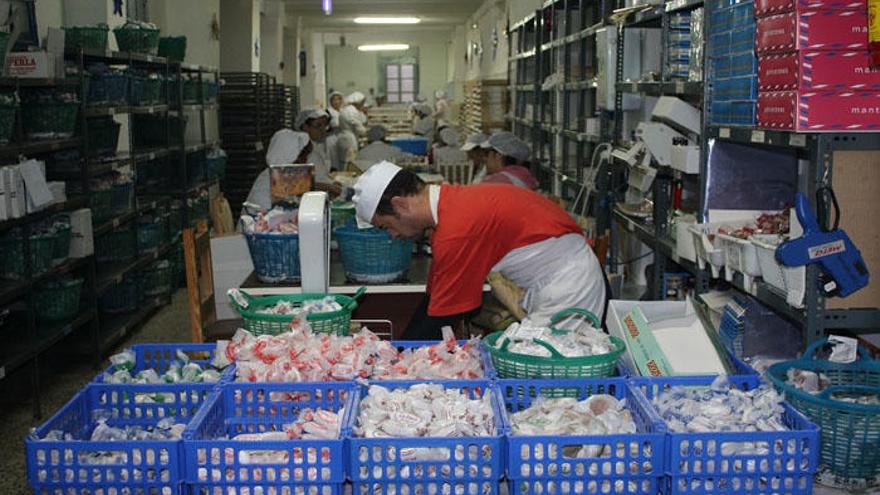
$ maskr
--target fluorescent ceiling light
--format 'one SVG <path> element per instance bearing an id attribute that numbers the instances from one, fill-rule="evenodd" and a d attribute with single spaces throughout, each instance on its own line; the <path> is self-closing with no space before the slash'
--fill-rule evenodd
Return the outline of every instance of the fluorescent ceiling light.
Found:
<path id="1" fill-rule="evenodd" d="M 358 46 L 358 51 L 384 51 L 401 50 L 405 50 L 409 49 L 409 44 L 377 44 L 375 45 L 362 45 Z"/>
<path id="2" fill-rule="evenodd" d="M 358 17 L 353 20 L 358 24 L 416 24 L 420 23 L 421 19 L 417 17 Z"/>

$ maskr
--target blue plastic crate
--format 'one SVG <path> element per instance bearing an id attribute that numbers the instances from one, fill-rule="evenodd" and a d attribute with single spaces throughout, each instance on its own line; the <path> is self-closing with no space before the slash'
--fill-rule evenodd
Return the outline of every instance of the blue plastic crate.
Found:
<path id="1" fill-rule="evenodd" d="M 480 352 L 484 375 L 482 379 L 489 380 L 494 380 L 497 378 L 497 374 L 492 364 L 489 353 L 481 343 L 477 343 Z M 413 341 L 400 340 L 391 342 L 400 351 L 439 344 L 442 341 Z M 469 341 L 466 340 L 459 340 L 457 344 L 463 345 Z M 381 383 L 381 381 L 377 381 L 377 383 Z"/>
<path id="2" fill-rule="evenodd" d="M 736 53 L 729 55 L 729 77 L 752 76 L 756 75 L 758 70 L 758 60 L 754 52 L 755 51 L 749 51 Z"/>
<path id="3" fill-rule="evenodd" d="M 733 78 L 724 78 L 715 80 L 713 87 L 713 92 L 712 96 L 713 100 L 718 101 L 757 100 L 757 76 L 753 75 Z"/>
<path id="4" fill-rule="evenodd" d="M 334 495 L 341 493 L 341 487 L 346 478 L 345 470 L 347 455 L 345 439 L 348 435 L 346 428 L 355 390 L 350 383 L 319 383 L 269 384 L 231 383 L 222 385 L 207 401 L 184 432 L 185 474 L 187 485 L 196 493 L 288 493 L 285 487 L 296 486 L 303 490 L 303 494 Z M 239 434 L 275 431 L 283 431 L 284 426 L 294 422 L 304 408 L 338 411 L 344 407 L 345 411 L 339 438 L 322 440 L 236 441 L 229 439 Z M 288 455 L 285 463 L 266 463 L 246 462 L 250 453 L 273 451 Z"/>
<path id="5" fill-rule="evenodd" d="M 666 470 L 669 478 L 666 492 L 672 495 L 683 494 L 701 495 L 734 493 L 745 495 L 775 493 L 795 495 L 811 495 L 813 477 L 818 467 L 818 457 L 820 449 L 818 427 L 785 402 L 784 422 L 791 431 L 773 432 L 722 432 L 688 433 L 667 432 L 667 455 Z M 674 386 L 708 387 L 716 376 L 687 377 L 634 378 L 629 381 L 650 399 Z M 768 447 L 767 455 L 725 454 L 725 445 L 745 442 Z M 733 385 L 743 390 L 750 390 L 762 385 L 761 378 L 753 376 L 728 376 Z"/>
<path id="6" fill-rule="evenodd" d="M 160 375 L 168 370 L 172 362 L 179 361 L 178 352 L 183 353 L 189 357 L 190 362 L 198 364 L 207 369 L 213 359 L 217 344 L 176 343 L 164 344 L 137 344 L 127 347 L 135 353 L 136 360 L 135 365 L 129 372 L 133 375 L 148 369 L 153 369 Z M 234 380 L 234 364 L 221 372 L 221 382 Z M 103 374 L 111 374 L 117 369 L 111 364 L 95 378 L 94 383 L 103 383 Z"/>
<path id="7" fill-rule="evenodd" d="M 423 137 L 411 136 L 411 137 L 391 139 L 391 144 L 396 147 L 407 153 L 421 156 L 426 155 L 428 146 L 428 139 Z"/>
<path id="8" fill-rule="evenodd" d="M 257 278 L 264 283 L 291 282 L 299 282 L 301 275 L 301 269 L 299 255 L 299 234 L 282 234 L 253 233 L 245 235 Z"/>
<path id="9" fill-rule="evenodd" d="M 756 28 L 754 23 L 753 23 L 730 32 L 730 39 L 728 47 L 728 53 L 734 53 L 746 51 L 754 51 L 755 47 L 755 34 Z"/>
<path id="10" fill-rule="evenodd" d="M 572 487 L 570 493 L 596 494 L 617 493 L 654 495 L 661 491 L 665 474 L 666 430 L 665 425 L 644 396 L 636 390 L 623 378 L 601 378 L 597 379 L 524 380 L 501 380 L 497 382 L 505 407 L 504 415 L 508 446 L 507 451 L 508 479 L 514 495 L 531 495 L 543 493 L 553 493 L 552 489 L 567 484 Z M 631 434 L 563 436 L 516 436 L 511 434 L 510 414 L 526 409 L 541 395 L 555 395 L 560 388 L 575 390 L 577 400 L 583 400 L 594 394 L 607 394 L 626 401 L 637 427 L 637 432 Z M 571 457 L 565 454 L 564 447 L 583 446 L 604 446 L 606 451 L 596 457 Z"/>
<path id="11" fill-rule="evenodd" d="M 110 419 L 106 422 L 111 426 L 153 426 L 163 418 L 173 417 L 184 423 L 190 422 L 213 389 L 212 385 L 156 385 L 133 387 L 126 385 L 91 384 L 80 392 L 25 440 L 28 480 L 36 493 L 178 493 L 183 479 L 183 441 L 112 441 L 94 442 L 89 440 L 96 425 L 93 414 L 102 410 Z M 120 462 L 111 464 L 93 462 L 93 454 L 112 451 L 121 457 Z M 74 440 L 58 441 L 41 441 L 35 439 L 45 437 L 52 429 L 73 435 Z M 161 393 L 162 401 L 145 402 L 143 398 Z"/>
<path id="12" fill-rule="evenodd" d="M 334 231 L 346 277 L 351 280 L 363 283 L 388 283 L 399 279 L 404 276 L 410 266 L 413 249 L 413 242 L 399 239 L 392 239 L 388 233 L 380 229 L 360 229 L 355 225 L 351 223 L 337 228 Z"/>
<path id="13" fill-rule="evenodd" d="M 479 381 L 387 382 L 379 385 L 390 389 L 407 388 L 415 384 L 436 383 L 448 389 L 460 389 L 473 399 L 490 393 L 495 413 L 495 435 L 487 437 L 464 437 L 362 438 L 352 436 L 349 441 L 350 451 L 349 477 L 355 495 L 418 493 L 432 494 L 456 493 L 486 495 L 497 495 L 499 481 L 505 473 L 504 430 L 500 396 L 496 388 L 488 380 Z M 361 387 L 346 429 L 350 432 L 356 424 L 360 399 L 366 395 L 368 387 Z M 419 460 L 419 454 L 426 451 L 421 449 L 432 449 L 430 460 Z"/>

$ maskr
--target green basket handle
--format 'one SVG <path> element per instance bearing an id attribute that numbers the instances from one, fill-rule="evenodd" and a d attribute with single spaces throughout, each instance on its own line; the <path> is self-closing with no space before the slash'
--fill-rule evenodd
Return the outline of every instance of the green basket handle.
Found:
<path id="1" fill-rule="evenodd" d="M 820 391 L 817 397 L 829 400 L 838 400 L 829 396 L 835 393 L 849 391 L 860 393 L 876 395 L 880 396 L 880 387 L 876 387 L 852 384 L 853 385 L 838 385 L 830 386 Z M 877 405 L 873 405 L 874 407 L 878 407 Z"/>
<path id="2" fill-rule="evenodd" d="M 564 358 L 553 346 L 546 342 L 542 340 L 538 339 L 532 339 L 532 343 L 533 342 L 547 349 L 550 353 L 552 358 Z M 508 347 L 510 343 L 510 339 L 506 338 L 503 342 L 499 350 L 503 352 L 509 352 Z"/>
<path id="3" fill-rule="evenodd" d="M 826 336 L 825 338 L 819 339 L 815 341 L 806 348 L 800 360 L 805 361 L 816 361 L 815 352 L 828 343 L 828 339 Z M 857 344 L 858 357 L 856 361 L 859 359 L 863 359 L 869 361 L 873 361 L 873 360 L 868 352 L 861 344 Z M 852 364 L 850 363 L 834 363 L 837 364 Z"/>
<path id="4" fill-rule="evenodd" d="M 245 292 L 239 289 L 238 291 L 248 302 L 248 308 L 256 299 L 256 298 Z M 233 297 L 231 293 L 227 292 L 227 296 L 235 307 L 243 310 L 247 308 L 240 305 L 237 300 Z"/>
<path id="5" fill-rule="evenodd" d="M 349 311 L 353 311 L 357 306 L 357 299 L 358 299 L 365 294 L 367 290 L 367 286 L 361 286 L 355 293 L 352 297 L 342 308 L 342 310 Z"/>
<path id="6" fill-rule="evenodd" d="M 569 308 L 560 311 L 551 316 L 550 320 L 551 330 L 558 333 L 564 333 L 568 331 L 562 329 L 558 329 L 552 326 L 570 316 L 579 316 L 583 317 L 592 323 L 595 328 L 601 328 L 601 322 L 595 314 L 587 310 L 579 308 Z"/>

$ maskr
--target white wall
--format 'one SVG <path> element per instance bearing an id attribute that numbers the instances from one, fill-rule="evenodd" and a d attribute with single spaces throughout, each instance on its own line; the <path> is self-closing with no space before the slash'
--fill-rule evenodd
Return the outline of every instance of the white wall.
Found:
<path id="1" fill-rule="evenodd" d="M 40 0 L 35 3 L 35 11 L 37 24 L 37 28 L 41 45 L 45 39 L 49 27 L 58 28 L 64 24 L 64 13 L 63 0 Z"/>
<path id="2" fill-rule="evenodd" d="M 258 72 L 260 68 L 259 59 L 255 54 L 254 45 L 260 38 L 260 27 L 259 2 L 252 0 L 221 0 L 220 7 L 221 19 L 226 19 L 225 23 L 221 24 L 220 57 L 220 70 L 227 71 Z"/>
<path id="3" fill-rule="evenodd" d="M 260 71 L 275 76 L 277 82 L 283 82 L 284 75 L 280 65 L 283 60 L 284 27 L 286 18 L 284 4 L 276 0 L 266 0 L 263 5 L 263 9 L 260 15 L 260 36 L 261 42 L 260 65 Z"/>
<path id="4" fill-rule="evenodd" d="M 215 68 L 220 66 L 220 40 L 214 38 L 211 27 L 213 18 L 220 19 L 220 0 L 201 0 L 184 4 L 177 0 L 149 0 L 148 5 L 148 13 L 149 21 L 158 25 L 161 30 L 162 36 L 187 36 L 186 62 Z"/>

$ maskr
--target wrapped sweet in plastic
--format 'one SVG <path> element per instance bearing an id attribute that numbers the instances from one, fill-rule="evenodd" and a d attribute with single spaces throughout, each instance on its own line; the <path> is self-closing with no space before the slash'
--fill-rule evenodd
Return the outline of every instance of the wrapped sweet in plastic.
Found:
<path id="1" fill-rule="evenodd" d="M 110 361 L 113 367 L 113 371 L 104 373 L 103 377 L 104 383 L 115 384 L 154 384 L 177 383 L 215 383 L 219 381 L 222 374 L 222 370 L 215 369 L 192 362 L 187 354 L 179 350 L 176 354 L 176 359 L 170 363 L 167 370 L 160 375 L 155 369 L 146 369 L 133 374 L 132 371 L 136 365 L 136 355 L 134 351 L 127 349 L 110 357 Z"/>
<path id="2" fill-rule="evenodd" d="M 254 216 L 253 215 L 243 214 L 240 219 L 241 232 L 247 234 L 258 233 L 293 234 L 298 233 L 298 210 L 276 207 L 266 212 L 261 211 Z"/>
<path id="3" fill-rule="evenodd" d="M 496 341 L 496 346 L 500 348 L 506 340 L 510 341 L 507 350 L 512 353 L 544 357 L 551 357 L 551 352 L 545 347 L 535 341 L 541 341 L 551 346 L 565 357 L 580 357 L 607 354 L 615 350 L 609 336 L 600 330 L 591 327 L 585 330 L 563 332 L 565 331 L 554 331 L 550 328 L 533 325 L 527 317 L 521 323 L 513 322 Z"/>
<path id="4" fill-rule="evenodd" d="M 389 368 L 382 366 L 375 366 L 372 378 L 376 379 L 391 380 L 414 379 L 419 380 L 442 379 L 471 379 L 482 378 L 484 374 L 482 363 L 479 338 L 474 338 L 459 346 L 451 327 L 442 327 L 443 341 L 437 344 L 404 350 L 399 356 L 394 365 Z"/>
<path id="5" fill-rule="evenodd" d="M 257 310 L 256 312 L 262 314 L 285 315 L 297 316 L 301 314 L 316 313 L 325 313 L 339 311 L 343 307 L 331 296 L 327 296 L 321 299 L 309 300 L 303 301 L 300 305 L 286 300 L 278 301 L 274 306 Z"/>

